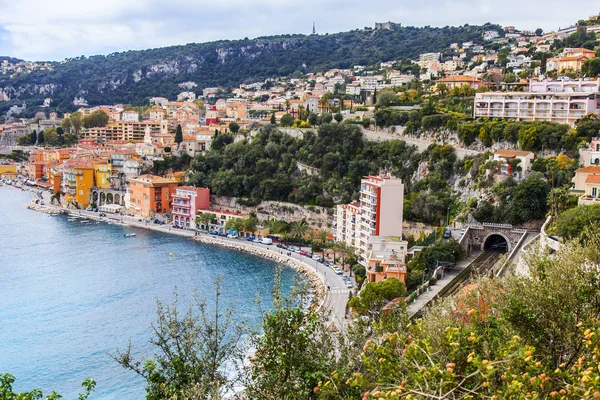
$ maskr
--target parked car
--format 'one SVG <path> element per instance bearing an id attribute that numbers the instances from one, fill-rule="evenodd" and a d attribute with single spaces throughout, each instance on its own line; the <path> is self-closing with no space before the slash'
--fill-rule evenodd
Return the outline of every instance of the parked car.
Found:
<path id="1" fill-rule="evenodd" d="M 224 233 L 219 233 L 219 236 L 223 237 L 227 237 L 227 233 L 223 232 Z"/>
<path id="2" fill-rule="evenodd" d="M 253 237 L 249 236 L 245 239 L 248 241 L 252 242 L 256 239 Z"/>
<path id="3" fill-rule="evenodd" d="M 334 267 L 333 269 L 335 273 L 335 274 L 340 275 L 344 274 L 343 273 L 343 271 L 338 267 Z"/>
<path id="4" fill-rule="evenodd" d="M 349 280 L 345 281 L 346 283 L 346 287 L 350 289 L 353 289 L 354 288 L 354 284 Z"/>
<path id="5" fill-rule="evenodd" d="M 466 230 L 464 228 L 460 230 L 460 234 L 461 236 L 464 235 L 464 234 Z"/>
<path id="6" fill-rule="evenodd" d="M 349 277 L 345 275 L 343 275 L 342 278 L 344 281 L 350 281 Z"/>
<path id="7" fill-rule="evenodd" d="M 277 243 L 276 247 L 279 248 L 284 248 L 285 246 L 283 244 L 279 243 Z"/>
<path id="8" fill-rule="evenodd" d="M 317 255 L 314 255 L 313 254 L 312 259 L 318 261 L 322 258 L 321 257 Z"/>
<path id="9" fill-rule="evenodd" d="M 262 244 L 271 245 L 273 244 L 273 240 L 270 238 L 262 238 L 261 242 Z"/>
<path id="10" fill-rule="evenodd" d="M 211 231 L 210 233 L 211 235 L 215 235 L 215 236 L 219 235 L 219 232 L 217 231 Z"/>
<path id="11" fill-rule="evenodd" d="M 308 254 L 306 251 L 303 250 L 299 252 L 300 255 L 305 256 Z"/>
<path id="12" fill-rule="evenodd" d="M 236 239 L 238 238 L 238 235 L 236 234 L 229 234 L 228 233 L 227 238 Z"/>
<path id="13" fill-rule="evenodd" d="M 295 247 L 294 252 L 299 254 L 300 252 L 301 254 L 301 249 L 300 248 L 296 248 Z"/>

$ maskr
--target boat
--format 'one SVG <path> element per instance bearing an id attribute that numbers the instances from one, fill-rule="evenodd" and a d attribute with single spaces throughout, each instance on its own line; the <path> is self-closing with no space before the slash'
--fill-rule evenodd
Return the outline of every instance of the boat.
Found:
<path id="1" fill-rule="evenodd" d="M 123 236 L 127 237 L 134 237 L 137 235 L 134 233 L 128 233 Z"/>

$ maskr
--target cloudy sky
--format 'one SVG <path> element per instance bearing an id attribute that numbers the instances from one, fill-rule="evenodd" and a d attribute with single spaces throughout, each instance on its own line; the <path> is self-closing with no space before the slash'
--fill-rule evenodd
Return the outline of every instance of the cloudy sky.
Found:
<path id="1" fill-rule="evenodd" d="M 60 0 L 0 0 L 0 55 L 12 56 L 29 60 L 57 60 L 81 55 L 106 54 L 117 51 L 151 48 L 177 44 L 249 37 L 286 33 L 310 33 L 315 20 L 318 33 L 336 32 L 371 26 L 376 22 L 391 21 L 409 25 L 422 26 L 427 25 L 436 26 L 474 24 L 489 22 L 515 26 L 521 29 L 541 28 L 547 31 L 567 26 L 600 11 L 600 0 L 578 0 L 569 4 L 563 0 L 419 0 L 307 0 L 299 1 L 277 0 Z"/>

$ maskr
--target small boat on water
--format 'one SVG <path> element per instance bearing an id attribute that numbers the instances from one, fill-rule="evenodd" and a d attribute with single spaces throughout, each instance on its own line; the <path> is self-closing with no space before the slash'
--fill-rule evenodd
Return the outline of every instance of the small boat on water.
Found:
<path id="1" fill-rule="evenodd" d="M 127 233 L 123 236 L 128 237 L 134 237 L 137 235 L 134 233 Z"/>

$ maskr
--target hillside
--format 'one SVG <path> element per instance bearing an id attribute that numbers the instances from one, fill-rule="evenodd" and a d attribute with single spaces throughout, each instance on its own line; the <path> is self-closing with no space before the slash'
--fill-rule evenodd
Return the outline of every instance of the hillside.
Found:
<path id="1" fill-rule="evenodd" d="M 183 90 L 178 84 L 185 82 L 197 83 L 196 91 L 205 87 L 221 86 L 234 87 L 244 82 L 262 80 L 269 77 L 287 75 L 297 71 L 320 71 L 331 68 L 345 68 L 354 65 L 366 65 L 402 57 L 416 58 L 422 52 L 444 51 L 451 43 L 468 41 L 481 42 L 483 30 L 490 29 L 491 25 L 475 26 L 466 26 L 436 28 L 430 27 L 396 27 L 391 30 L 366 29 L 326 35 L 284 35 L 241 40 L 191 44 L 139 51 L 130 51 L 101 56 L 75 58 L 62 63 L 52 63 L 52 70 L 39 70 L 13 77 L 0 74 L 0 99 L 3 93 L 10 101 L 0 102 L 0 113 L 11 104 L 26 102 L 31 106 L 39 105 L 45 97 L 53 97 L 53 106 L 61 110 L 73 109 L 72 101 L 77 96 L 84 97 L 90 105 L 113 103 L 141 104 L 150 96 L 165 96 L 171 98 Z"/>

